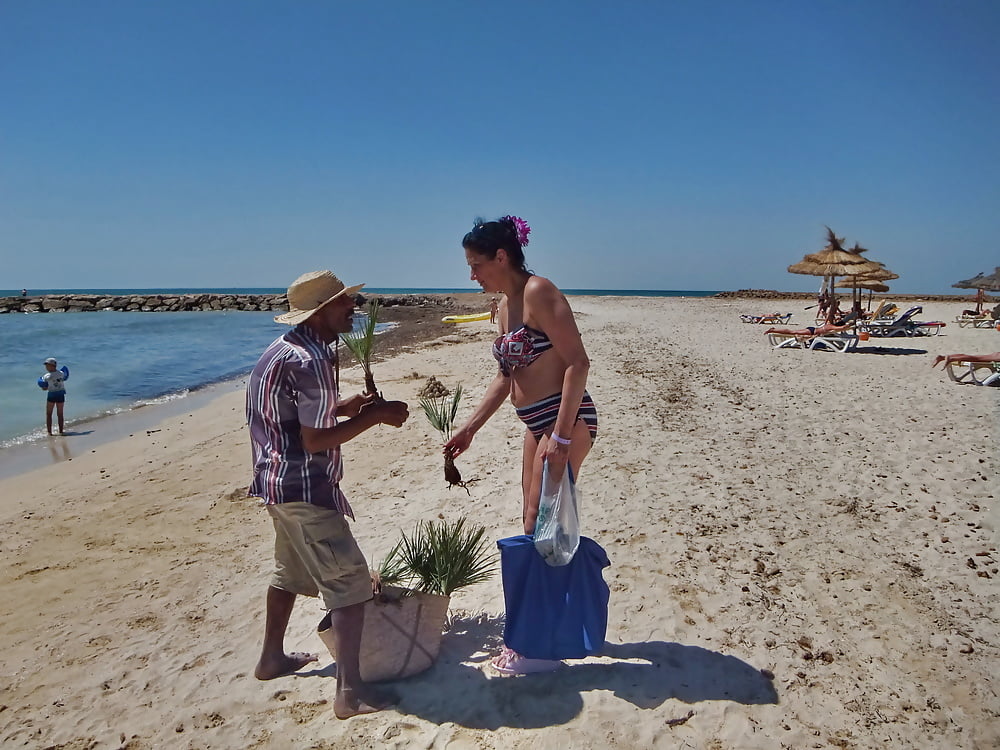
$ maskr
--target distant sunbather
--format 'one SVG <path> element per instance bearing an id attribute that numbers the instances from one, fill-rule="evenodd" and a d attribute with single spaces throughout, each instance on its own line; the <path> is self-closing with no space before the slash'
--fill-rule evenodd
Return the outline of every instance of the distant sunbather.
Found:
<path id="1" fill-rule="evenodd" d="M 780 328 L 771 328 L 764 332 L 767 334 L 775 333 L 796 336 L 801 336 L 808 337 L 838 332 L 853 327 L 853 321 L 843 325 L 836 325 L 828 322 L 818 326 L 808 326 L 800 329 Z"/>
<path id="2" fill-rule="evenodd" d="M 991 363 L 1000 362 L 1000 352 L 996 352 L 991 354 L 974 355 L 970 354 L 959 353 L 944 355 L 938 355 L 932 364 L 933 367 L 942 362 L 947 365 L 953 362 L 963 361 L 968 362 Z"/>

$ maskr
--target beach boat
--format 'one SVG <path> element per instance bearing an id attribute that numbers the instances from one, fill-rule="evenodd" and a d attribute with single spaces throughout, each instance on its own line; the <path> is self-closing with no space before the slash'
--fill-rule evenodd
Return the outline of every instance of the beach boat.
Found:
<path id="1" fill-rule="evenodd" d="M 442 322 L 447 323 L 462 323 L 489 320 L 491 316 L 491 312 L 487 311 L 486 312 L 478 313 L 446 316 L 442 318 Z"/>

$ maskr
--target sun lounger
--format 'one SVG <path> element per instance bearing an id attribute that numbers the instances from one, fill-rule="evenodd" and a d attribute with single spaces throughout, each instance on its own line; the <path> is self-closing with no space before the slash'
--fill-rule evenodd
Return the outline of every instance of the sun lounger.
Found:
<path id="1" fill-rule="evenodd" d="M 859 340 L 855 334 L 838 333 L 809 336 L 798 336 L 790 334 L 770 333 L 767 338 L 773 349 L 802 349 L 817 350 L 824 349 L 840 353 L 852 351 L 856 348 Z"/>
<path id="2" fill-rule="evenodd" d="M 792 313 L 782 314 L 774 313 L 769 315 L 756 316 L 750 315 L 740 315 L 742 322 L 746 323 L 778 325 L 787 325 L 792 317 Z"/>
<path id="3" fill-rule="evenodd" d="M 869 315 L 865 316 L 869 321 L 893 321 L 899 312 L 899 308 L 893 303 L 886 301 L 882 301 L 877 309 Z"/>
<path id="4" fill-rule="evenodd" d="M 809 341 L 808 348 L 813 350 L 824 349 L 840 353 L 844 353 L 855 350 L 860 338 L 857 335 L 844 333 L 834 333 L 830 334 L 813 336 Z"/>
<path id="5" fill-rule="evenodd" d="M 937 335 L 946 324 L 940 321 L 913 321 L 913 316 L 923 311 L 921 306 L 914 306 L 894 320 L 888 322 L 875 320 L 859 322 L 858 329 L 877 337 L 916 336 Z"/>
<path id="6" fill-rule="evenodd" d="M 808 336 L 797 336 L 789 334 L 774 333 L 767 334 L 769 344 L 775 349 L 798 348 L 808 348 Z"/>
<path id="7" fill-rule="evenodd" d="M 1000 386 L 1000 363 L 993 363 L 958 361 L 952 361 L 947 363 L 945 368 L 950 378 L 955 382 L 985 386 Z"/>
<path id="8" fill-rule="evenodd" d="M 956 316 L 955 321 L 960 327 L 970 326 L 977 328 L 991 329 L 996 325 L 996 321 L 994 321 L 989 312 L 977 316 L 964 314 Z"/>

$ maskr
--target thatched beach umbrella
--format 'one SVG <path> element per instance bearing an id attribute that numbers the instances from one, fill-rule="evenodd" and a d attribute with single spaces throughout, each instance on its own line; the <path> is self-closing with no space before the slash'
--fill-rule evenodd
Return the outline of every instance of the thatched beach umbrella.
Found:
<path id="1" fill-rule="evenodd" d="M 888 287 L 882 283 L 891 280 L 898 279 L 899 275 L 888 270 L 882 263 L 877 262 L 878 268 L 859 275 L 855 275 L 846 277 L 843 282 L 838 282 L 837 287 L 851 287 L 857 289 L 867 289 L 871 291 L 877 291 L 881 292 L 888 291 Z M 873 288 L 870 284 L 879 284 L 886 287 L 883 289 Z M 864 249 L 855 247 L 862 252 L 868 252 Z M 869 306 L 871 301 L 871 294 L 869 297 Z"/>
<path id="2" fill-rule="evenodd" d="M 983 302 L 985 301 L 984 290 L 995 291 L 1000 291 L 1000 267 L 997 267 L 992 275 L 985 275 L 980 273 L 974 278 L 958 282 L 952 285 L 953 288 L 970 289 L 977 289 L 976 302 L 976 312 L 981 314 Z"/>
<path id="3" fill-rule="evenodd" d="M 866 289 L 870 291 L 868 306 L 871 310 L 872 293 L 876 292 L 883 293 L 889 291 L 889 286 L 879 280 L 860 277 L 845 277 L 843 280 L 836 282 L 835 286 L 839 288 Z M 894 278 L 898 278 L 896 274 L 891 274 Z"/>
<path id="4" fill-rule="evenodd" d="M 846 250 L 842 246 L 843 239 L 837 237 L 831 229 L 827 227 L 827 246 L 819 252 L 807 255 L 798 263 L 788 266 L 787 270 L 791 273 L 820 276 L 824 279 L 821 292 L 828 288 L 831 300 L 833 299 L 834 279 L 839 276 L 859 276 L 880 269 L 880 264 L 863 258 L 860 254 Z"/>
<path id="5" fill-rule="evenodd" d="M 987 275 L 980 273 L 974 278 L 958 282 L 952 285 L 953 288 L 972 289 L 978 289 L 992 291 L 1000 291 L 1000 267 L 997 267 L 993 274 Z"/>

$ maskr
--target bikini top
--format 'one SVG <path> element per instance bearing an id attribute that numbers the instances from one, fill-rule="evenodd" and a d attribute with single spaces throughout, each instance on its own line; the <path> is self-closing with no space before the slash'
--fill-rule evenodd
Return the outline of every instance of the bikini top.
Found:
<path id="1" fill-rule="evenodd" d="M 519 367 L 526 367 L 533 363 L 544 352 L 552 348 L 552 343 L 545 333 L 522 324 L 517 330 L 502 335 L 495 340 L 492 349 L 493 355 L 498 361 L 501 372 L 506 376 L 510 376 L 513 369 Z"/>

